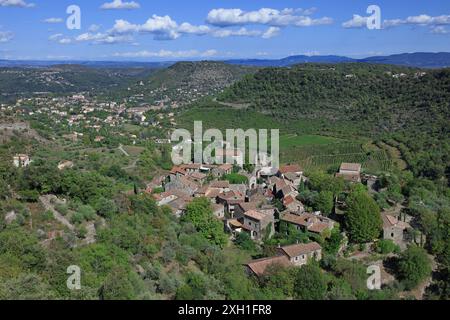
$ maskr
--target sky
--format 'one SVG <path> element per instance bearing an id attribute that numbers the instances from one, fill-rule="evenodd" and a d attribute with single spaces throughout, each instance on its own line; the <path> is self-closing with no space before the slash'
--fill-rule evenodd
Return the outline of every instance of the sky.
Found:
<path id="1" fill-rule="evenodd" d="M 114 60 L 145 61 L 254 58 L 275 59 L 293 55 L 342 55 L 356 58 L 410 52 L 450 52 L 450 0 L 280 0 L 65 0 L 0 0 L 0 59 L 23 60 Z M 379 28 L 367 28 L 375 11 L 367 12 L 369 5 L 376 5 L 380 10 Z M 78 11 L 66 12 L 70 6 L 79 8 L 80 16 L 72 15 Z"/>

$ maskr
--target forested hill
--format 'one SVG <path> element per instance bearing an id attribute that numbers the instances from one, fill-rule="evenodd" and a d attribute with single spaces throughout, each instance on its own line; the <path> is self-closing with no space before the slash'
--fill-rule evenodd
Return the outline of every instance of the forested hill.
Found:
<path id="1" fill-rule="evenodd" d="M 3 97 L 10 95 L 21 96 L 44 92 L 55 93 L 71 93 L 85 91 L 98 92 L 120 88 L 125 86 L 137 77 L 146 77 L 153 71 L 152 69 L 136 68 L 121 69 L 117 68 L 110 69 L 106 68 L 100 69 L 92 68 L 76 65 L 57 65 L 45 68 L 0 68 L 0 91 Z"/>
<path id="2" fill-rule="evenodd" d="M 305 64 L 287 68 L 270 68 L 261 70 L 236 83 L 219 96 L 219 100 L 237 103 L 250 103 L 257 110 L 287 121 L 298 119 L 323 119 L 335 122 L 352 121 L 352 126 L 359 128 L 361 134 L 394 139 L 391 143 L 398 144 L 415 173 L 433 178 L 437 178 L 449 172 L 449 153 L 450 85 L 450 69 L 426 70 L 381 65 L 361 64 L 319 65 Z"/>

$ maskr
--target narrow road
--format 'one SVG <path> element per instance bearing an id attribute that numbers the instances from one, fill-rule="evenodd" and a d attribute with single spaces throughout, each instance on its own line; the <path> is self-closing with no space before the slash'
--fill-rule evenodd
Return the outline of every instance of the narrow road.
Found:
<path id="1" fill-rule="evenodd" d="M 51 195 L 45 195 L 47 196 L 43 196 L 39 197 L 40 202 L 41 202 L 45 209 L 52 212 L 56 220 L 60 222 L 60 223 L 64 225 L 72 231 L 74 231 L 75 227 L 62 215 L 56 210 L 55 209 L 51 202 L 51 199 L 56 199 L 56 197 Z"/>
<path id="2" fill-rule="evenodd" d="M 120 145 L 118 149 L 120 150 L 118 151 L 121 151 L 126 157 L 130 157 L 130 155 L 123 149 L 123 145 Z"/>

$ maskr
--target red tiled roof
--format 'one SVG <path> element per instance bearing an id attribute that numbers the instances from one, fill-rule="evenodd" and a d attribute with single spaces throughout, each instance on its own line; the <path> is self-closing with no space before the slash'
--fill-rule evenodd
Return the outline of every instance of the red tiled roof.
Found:
<path id="1" fill-rule="evenodd" d="M 212 188 L 218 188 L 223 189 L 221 188 L 225 189 L 230 187 L 230 185 L 229 181 L 215 181 L 210 184 L 211 189 Z"/>
<path id="2" fill-rule="evenodd" d="M 311 253 L 322 249 L 322 248 L 318 243 L 314 242 L 306 244 L 296 244 L 288 246 L 282 247 L 281 249 L 287 256 L 291 258 L 300 256 L 302 255 Z"/>
<path id="3" fill-rule="evenodd" d="M 288 258 L 285 256 L 276 256 L 278 257 L 265 258 L 252 261 L 251 262 L 247 264 L 247 267 L 254 273 L 259 276 L 263 275 L 269 266 L 276 265 L 283 266 L 281 267 L 286 267 L 290 266 L 290 262 Z"/>
<path id="4" fill-rule="evenodd" d="M 349 171 L 357 171 L 357 172 L 361 171 L 362 165 L 358 163 L 342 163 L 340 169 L 340 170 Z"/>
<path id="5" fill-rule="evenodd" d="M 301 167 L 298 165 L 288 165 L 280 167 L 279 171 L 281 174 L 290 173 L 302 172 L 303 171 Z"/>
<path id="6" fill-rule="evenodd" d="M 251 218 L 259 221 L 264 219 L 264 214 L 261 213 L 255 210 L 251 210 L 246 212 L 245 211 L 244 215 Z"/>
<path id="7" fill-rule="evenodd" d="M 329 228 L 331 224 L 332 220 L 322 217 L 307 213 L 299 215 L 288 213 L 282 216 L 281 220 L 287 222 L 295 224 L 301 226 L 307 227 L 308 231 L 314 232 L 316 233 L 320 233 Z"/>

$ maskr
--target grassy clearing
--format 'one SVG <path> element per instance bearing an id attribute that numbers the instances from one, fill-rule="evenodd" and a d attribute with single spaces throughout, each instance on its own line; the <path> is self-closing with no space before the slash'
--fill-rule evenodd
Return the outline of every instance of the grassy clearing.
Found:
<path id="1" fill-rule="evenodd" d="M 376 173 L 384 171 L 388 171 L 392 169 L 392 161 L 390 157 L 384 150 L 371 148 L 367 149 L 363 144 L 348 142 L 339 142 L 341 143 L 327 144 L 322 145 L 316 144 L 281 149 L 281 160 L 285 163 L 299 163 L 307 170 L 321 170 L 336 169 L 342 162 L 350 162 L 361 163 L 365 171 L 369 173 Z"/>
<path id="2" fill-rule="evenodd" d="M 292 134 L 290 135 L 284 135 L 280 137 L 280 149 L 286 149 L 292 147 L 298 146 L 315 145 L 327 145 L 335 142 L 339 142 L 341 140 L 335 138 L 316 135 L 296 135 Z"/>

